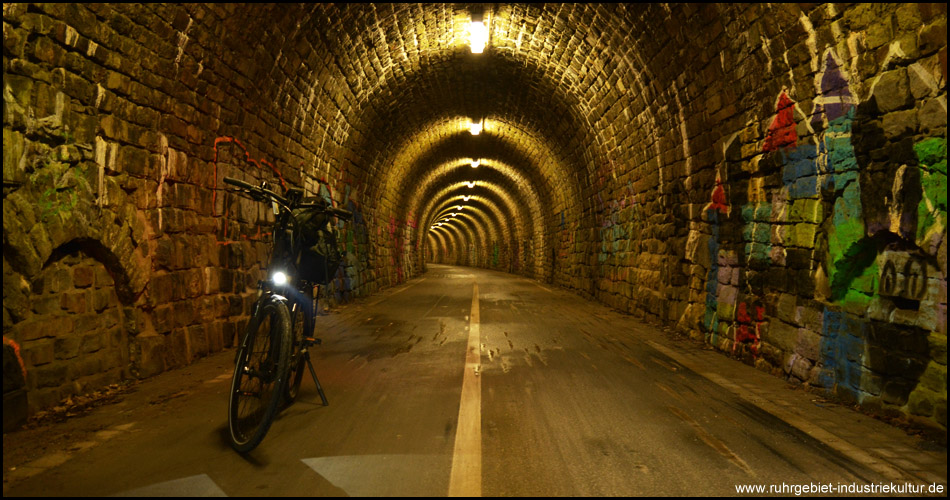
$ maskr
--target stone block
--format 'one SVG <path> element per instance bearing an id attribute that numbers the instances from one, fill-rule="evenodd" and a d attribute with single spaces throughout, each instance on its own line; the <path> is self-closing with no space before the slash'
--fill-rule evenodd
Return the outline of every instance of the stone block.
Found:
<path id="1" fill-rule="evenodd" d="M 133 346 L 133 350 L 137 355 L 133 360 L 133 375 L 142 378 L 151 377 L 166 370 L 166 366 L 164 361 L 165 355 L 165 337 L 158 335 L 139 335 L 132 340 Z"/>
<path id="2" fill-rule="evenodd" d="M 53 342 L 56 359 L 61 360 L 71 359 L 76 357 L 80 354 L 81 337 L 77 333 L 56 338 Z"/>
<path id="3" fill-rule="evenodd" d="M 861 374 L 859 380 L 859 388 L 864 392 L 876 396 L 880 396 L 882 392 L 882 388 L 884 383 L 884 378 L 880 375 L 862 366 L 860 372 Z"/>
<path id="4" fill-rule="evenodd" d="M 928 390 L 917 389 L 910 394 L 907 403 L 907 409 L 912 414 L 927 417 L 932 417 L 935 407 L 934 402 L 941 397 L 937 394 Z"/>
<path id="5" fill-rule="evenodd" d="M 720 286 L 718 292 L 718 297 L 717 313 L 719 318 L 725 320 L 732 320 L 735 316 L 736 299 L 739 290 L 735 287 L 729 286 Z"/>
<path id="6" fill-rule="evenodd" d="M 190 361 L 188 357 L 189 351 L 187 340 L 187 333 L 185 328 L 177 328 L 165 336 L 166 341 L 164 353 L 164 357 L 166 369 L 178 367 L 187 365 Z"/>
<path id="7" fill-rule="evenodd" d="M 918 124 L 918 110 L 910 109 L 886 114 L 882 119 L 882 123 L 885 136 L 890 139 L 899 139 L 904 137 L 913 135 L 917 132 Z"/>
<path id="8" fill-rule="evenodd" d="M 43 338 L 53 338 L 62 335 L 67 335 L 74 331 L 74 323 L 72 318 L 64 316 L 47 318 L 29 323 L 22 323 L 18 326 L 22 342 Z"/>
<path id="9" fill-rule="evenodd" d="M 913 97 L 910 91 L 910 86 L 906 70 L 907 69 L 902 68 L 882 73 L 877 81 L 872 98 L 875 100 L 878 109 L 880 113 L 884 114 L 911 107 L 913 103 Z"/>
<path id="10" fill-rule="evenodd" d="M 62 298 L 58 296 L 53 295 L 51 296 L 43 296 L 38 298 L 34 298 L 31 302 L 31 309 L 35 314 L 46 315 L 58 313 L 61 309 Z"/>
<path id="11" fill-rule="evenodd" d="M 97 374 L 103 371 L 103 363 L 101 358 L 96 355 L 90 355 L 79 358 L 69 365 L 70 378 L 75 379 L 82 377 L 86 377 Z"/>
<path id="12" fill-rule="evenodd" d="M 783 352 L 792 353 L 798 341 L 799 333 L 798 328 L 782 321 L 771 321 L 767 330 L 763 332 L 760 328 L 760 334 L 762 335 L 762 339 Z"/>
<path id="13" fill-rule="evenodd" d="M 72 292 L 64 293 L 60 296 L 62 309 L 63 309 L 70 313 L 75 314 L 86 312 L 86 292 Z"/>
<path id="14" fill-rule="evenodd" d="M 928 345 L 930 358 L 943 366 L 947 366 L 947 339 L 946 335 L 935 333 L 930 333 L 928 336 Z"/>
<path id="15" fill-rule="evenodd" d="M 907 403 L 907 397 L 913 388 L 912 383 L 902 379 L 893 378 L 884 383 L 882 394 L 882 398 L 885 403 L 900 406 L 902 406 Z"/>
<path id="16" fill-rule="evenodd" d="M 156 333 L 163 334 L 170 332 L 175 325 L 175 319 L 173 305 L 166 304 L 155 308 L 152 312 L 152 324 L 154 325 Z"/>
<path id="17" fill-rule="evenodd" d="M 108 343 L 107 335 L 108 335 L 107 331 L 97 330 L 92 332 L 82 334 L 80 349 L 83 354 L 87 354 L 99 351 L 105 345 Z"/>
<path id="18" fill-rule="evenodd" d="M 790 372 L 791 375 L 802 381 L 808 381 L 809 379 L 810 373 L 813 366 L 812 362 L 807 359 L 799 357 L 791 363 Z"/>
<path id="19" fill-rule="evenodd" d="M 686 259 L 700 266 L 704 269 L 709 269 L 711 263 L 711 259 L 709 249 L 709 235 L 695 230 L 689 232 L 686 245 Z"/>
<path id="20" fill-rule="evenodd" d="M 936 392 L 945 392 L 947 389 L 947 367 L 932 361 L 929 363 L 921 376 L 917 387 Z"/>
<path id="21" fill-rule="evenodd" d="M 186 328 L 187 350 L 187 358 L 192 361 L 200 357 L 206 356 L 209 352 L 209 344 L 206 332 L 206 325 L 194 325 Z"/>
<path id="22" fill-rule="evenodd" d="M 797 341 L 793 352 L 806 359 L 817 362 L 820 358 L 820 351 L 822 340 L 822 336 L 814 331 L 809 330 L 805 328 L 799 328 Z M 807 381 L 807 378 L 802 379 Z"/>
<path id="23" fill-rule="evenodd" d="M 38 388 L 58 387 L 64 384 L 68 381 L 67 372 L 68 372 L 67 365 L 60 363 L 49 364 L 33 368 L 30 373 L 33 387 Z"/>
<path id="24" fill-rule="evenodd" d="M 918 122 L 921 132 L 932 134 L 946 128 L 947 122 L 947 113 L 942 106 L 939 100 L 935 98 L 926 100 L 922 106 L 918 109 L 916 120 Z"/>
<path id="25" fill-rule="evenodd" d="M 790 294 L 784 293 L 779 295 L 779 298 L 775 308 L 774 312 L 770 312 L 770 316 L 773 316 L 787 323 L 796 323 L 798 318 L 798 313 L 797 296 Z"/>
<path id="26" fill-rule="evenodd" d="M 58 351 L 55 347 L 55 343 L 58 339 L 45 339 L 28 343 L 20 348 L 24 364 L 30 367 L 46 364 L 52 362 L 56 357 Z"/>

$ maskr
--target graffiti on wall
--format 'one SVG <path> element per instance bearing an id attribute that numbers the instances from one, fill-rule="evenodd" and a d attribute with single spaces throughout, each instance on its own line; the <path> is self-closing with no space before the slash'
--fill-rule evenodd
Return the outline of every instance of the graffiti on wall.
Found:
<path id="1" fill-rule="evenodd" d="M 605 202 L 600 194 L 612 180 L 616 181 L 616 166 L 611 162 L 597 173 L 596 186 L 600 187 L 597 197 L 597 208 L 599 216 L 597 265 L 599 265 L 599 276 L 613 282 L 620 280 L 626 281 L 629 273 L 626 267 L 630 254 L 639 255 L 639 232 L 642 221 L 640 194 L 635 192 L 632 180 L 620 188 L 615 198 Z M 568 242 L 575 242 L 576 225 Z M 618 270 L 615 266 L 624 266 L 624 270 Z"/>
<path id="2" fill-rule="evenodd" d="M 233 177 L 255 185 L 265 182 L 287 189 L 287 184 L 282 174 L 273 163 L 266 159 L 252 157 L 248 149 L 239 139 L 232 137 L 217 137 L 214 142 L 212 205 L 212 215 L 216 217 L 223 216 L 222 229 L 217 235 L 217 245 L 229 245 L 243 240 L 258 241 L 270 234 L 266 229 L 274 222 L 270 212 L 261 204 L 239 196 L 231 190 L 219 186 L 219 179 L 226 177 Z M 251 233 L 245 232 L 234 234 L 233 230 L 252 226 Z M 222 203 L 218 202 L 218 190 L 223 190 Z M 252 165 L 255 169 L 250 169 L 247 165 Z M 242 224 L 232 224 L 238 221 Z"/>
<path id="3" fill-rule="evenodd" d="M 706 219 L 710 226 L 711 235 L 708 241 L 709 267 L 706 279 L 706 307 L 703 322 L 705 329 L 707 341 L 713 345 L 717 344 L 719 329 L 719 316 L 720 302 L 725 308 L 734 303 L 735 294 L 731 294 L 733 300 L 727 299 L 729 284 L 731 280 L 727 278 L 724 283 L 720 279 L 720 267 L 726 268 L 730 260 L 727 254 L 720 255 L 720 244 L 721 240 L 720 229 L 722 221 L 729 217 L 731 211 L 727 201 L 725 189 L 720 175 L 717 171 L 716 183 L 711 195 L 711 200 L 703 209 Z"/>
<path id="4" fill-rule="evenodd" d="M 817 94 L 811 114 L 805 113 L 784 89 L 779 95 L 758 156 L 750 162 L 725 158 L 702 218 L 708 225 L 708 265 L 705 282 L 705 312 L 700 323 L 708 342 L 718 346 L 723 334 L 735 353 L 743 346 L 755 357 L 762 355 L 761 344 L 797 345 L 791 359 L 807 360 L 798 376 L 858 401 L 870 396 L 900 407 L 918 396 L 924 379 L 939 379 L 943 369 L 929 361 L 928 337 L 945 330 L 946 277 L 937 269 L 937 253 L 946 235 L 946 138 L 891 139 L 881 130 L 874 92 L 863 102 L 857 102 L 834 50 L 826 50 L 815 83 Z M 805 302 L 818 309 L 820 321 L 804 321 L 794 312 Z M 787 296 L 775 309 L 782 317 L 768 318 L 766 300 L 774 301 Z M 806 340 L 811 335 L 821 340 L 817 350 Z M 722 177 L 732 179 L 726 192 Z M 936 376 L 921 376 L 933 369 Z"/>

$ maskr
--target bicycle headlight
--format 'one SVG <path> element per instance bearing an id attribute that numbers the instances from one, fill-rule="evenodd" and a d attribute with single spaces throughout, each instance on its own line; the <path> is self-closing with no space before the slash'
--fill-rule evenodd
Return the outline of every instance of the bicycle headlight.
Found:
<path id="1" fill-rule="evenodd" d="M 272 280 L 274 284 L 279 286 L 287 283 L 288 279 L 287 275 L 281 271 L 277 271 L 272 274 Z"/>

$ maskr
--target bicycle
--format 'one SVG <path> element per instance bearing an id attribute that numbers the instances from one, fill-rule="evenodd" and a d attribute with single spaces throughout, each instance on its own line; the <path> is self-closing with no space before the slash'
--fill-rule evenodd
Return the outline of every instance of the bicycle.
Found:
<path id="1" fill-rule="evenodd" d="M 274 210 L 273 246 L 266 279 L 258 281 L 258 297 L 252 306 L 251 315 L 235 356 L 235 364 L 228 402 L 228 422 L 231 445 L 239 452 L 246 453 L 258 446 L 268 431 L 281 403 L 286 407 L 296 400 L 302 380 L 305 366 L 309 368 L 324 406 L 329 404 L 311 361 L 309 348 L 322 343 L 314 335 L 315 300 L 319 300 L 319 286 L 327 284 L 342 261 L 332 234 L 328 230 L 331 215 L 347 219 L 352 215 L 345 210 L 334 208 L 321 198 L 304 198 L 302 189 L 289 188 L 283 197 L 270 190 L 264 181 L 259 188 L 234 178 L 225 177 L 224 182 L 236 187 L 256 201 L 270 204 Z"/>

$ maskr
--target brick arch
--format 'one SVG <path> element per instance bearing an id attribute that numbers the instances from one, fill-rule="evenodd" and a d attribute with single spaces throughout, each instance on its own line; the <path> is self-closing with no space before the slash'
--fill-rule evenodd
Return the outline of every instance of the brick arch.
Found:
<path id="1" fill-rule="evenodd" d="M 28 189 L 21 189 L 9 195 L 4 201 L 4 255 L 9 254 L 10 264 L 28 280 L 38 274 L 56 249 L 66 244 L 75 243 L 87 250 L 89 254 L 101 262 L 114 277 L 117 294 L 125 304 L 133 304 L 146 288 L 151 272 L 151 263 L 143 254 L 145 232 L 144 223 L 132 205 L 115 203 L 118 214 L 112 209 L 99 209 L 95 207 L 95 200 L 80 198 L 72 209 L 44 214 L 36 200 L 40 197 Z M 43 223 L 29 225 L 30 221 Z"/>

